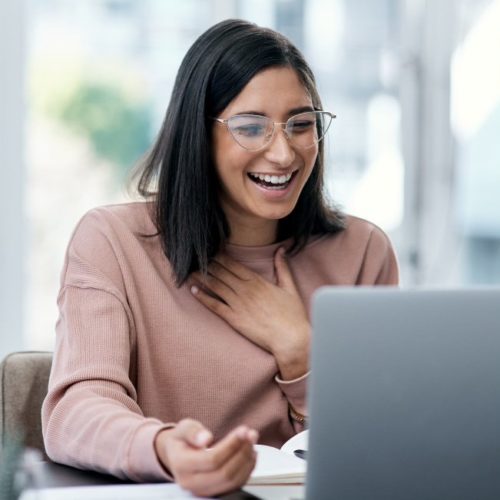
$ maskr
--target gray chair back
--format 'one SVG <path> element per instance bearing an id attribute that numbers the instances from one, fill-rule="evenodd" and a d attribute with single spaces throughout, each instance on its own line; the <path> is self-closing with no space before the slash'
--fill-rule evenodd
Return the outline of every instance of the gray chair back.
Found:
<path id="1" fill-rule="evenodd" d="M 15 352 L 7 356 L 0 365 L 0 433 L 2 450 L 11 441 L 21 441 L 23 446 L 37 448 L 45 454 L 41 426 L 41 409 L 42 403 L 47 393 L 48 382 L 52 361 L 52 352 Z"/>

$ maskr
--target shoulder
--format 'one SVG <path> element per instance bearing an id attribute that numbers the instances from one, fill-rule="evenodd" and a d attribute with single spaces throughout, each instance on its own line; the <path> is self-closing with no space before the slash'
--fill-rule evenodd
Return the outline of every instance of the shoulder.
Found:
<path id="1" fill-rule="evenodd" d="M 79 233 L 98 232 L 102 234 L 117 235 L 130 233 L 131 234 L 143 234 L 150 233 L 154 234 L 156 230 L 151 217 L 151 203 L 143 202 L 127 203 L 103 206 L 91 209 L 81 218 L 75 230 L 75 234 Z"/>
<path id="2" fill-rule="evenodd" d="M 150 216 L 151 203 L 129 203 L 97 207 L 87 212 L 79 221 L 69 241 L 63 275 L 67 282 L 72 281 L 79 282 L 84 278 L 88 281 L 90 276 L 101 281 L 107 279 L 116 282 L 121 281 L 121 277 L 132 262 L 136 262 L 142 256 L 146 256 L 155 251 L 159 239 L 148 237 L 156 234 L 156 229 Z"/>
<path id="3" fill-rule="evenodd" d="M 327 263 L 330 267 L 334 267 L 338 282 L 353 284 L 396 284 L 399 279 L 399 273 L 397 259 L 391 241 L 385 232 L 375 224 L 358 217 L 345 215 L 345 228 L 338 233 L 323 235 L 311 241 L 304 250 L 304 258 Z"/>
<path id="4" fill-rule="evenodd" d="M 365 243 L 373 248 L 387 249 L 392 246 L 389 238 L 385 232 L 377 225 L 365 219 L 350 215 L 348 215 L 346 219 L 346 237 L 356 242 Z"/>
<path id="5" fill-rule="evenodd" d="M 345 228 L 337 233 L 323 235 L 311 241 L 310 245 L 313 246 L 317 245 L 342 249 L 351 254 L 355 249 L 357 253 L 369 246 L 374 248 L 387 249 L 391 247 L 390 239 L 380 227 L 370 221 L 351 215 L 345 215 Z"/>

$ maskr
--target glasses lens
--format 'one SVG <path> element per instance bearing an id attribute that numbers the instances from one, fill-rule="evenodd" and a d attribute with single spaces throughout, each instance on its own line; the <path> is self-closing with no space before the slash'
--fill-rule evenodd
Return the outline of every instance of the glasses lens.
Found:
<path id="1" fill-rule="evenodd" d="M 236 115 L 228 119 L 227 125 L 234 139 L 244 148 L 248 150 L 257 150 L 262 148 L 267 142 L 273 131 L 273 122 L 269 119 L 267 117 L 255 115 Z"/>
<path id="2" fill-rule="evenodd" d="M 294 116 L 289 119 L 286 126 L 286 130 L 291 142 L 296 146 L 300 148 L 310 148 L 319 142 L 325 135 L 332 121 L 332 117 L 331 113 L 320 111 L 302 113 Z"/>

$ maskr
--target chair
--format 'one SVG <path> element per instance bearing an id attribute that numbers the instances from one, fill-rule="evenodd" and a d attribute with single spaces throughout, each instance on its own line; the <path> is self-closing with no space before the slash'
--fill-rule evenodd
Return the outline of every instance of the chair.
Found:
<path id="1" fill-rule="evenodd" d="M 48 382 L 52 361 L 52 352 L 30 352 L 26 351 L 9 354 L 0 365 L 0 445 L 3 450 L 9 440 L 21 440 L 23 445 L 41 450 L 45 454 L 41 426 L 41 409 L 42 403 L 47 393 Z"/>

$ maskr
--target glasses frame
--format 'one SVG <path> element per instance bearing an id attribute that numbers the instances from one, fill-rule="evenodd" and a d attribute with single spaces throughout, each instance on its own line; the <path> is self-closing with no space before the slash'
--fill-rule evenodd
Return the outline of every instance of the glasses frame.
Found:
<path id="1" fill-rule="evenodd" d="M 225 119 L 213 117 L 211 118 L 218 123 L 225 125 L 232 138 L 239 146 L 248 151 L 256 152 L 265 149 L 273 140 L 275 135 L 277 126 L 283 130 L 288 141 L 291 142 L 292 138 L 287 130 L 287 126 L 290 121 L 300 115 L 308 113 L 320 113 L 328 115 L 331 118 L 327 128 L 323 133 L 322 137 L 311 145 L 300 149 L 310 149 L 320 142 L 325 136 L 330 127 L 332 122 L 337 116 L 337 115 L 328 111 L 318 110 L 312 110 L 310 111 L 303 111 L 292 116 L 285 122 L 275 122 L 270 120 L 269 118 L 262 115 L 248 114 L 237 114 Z M 271 133 L 264 144 L 260 147 L 253 149 L 243 146 L 235 137 L 229 126 L 228 122 L 235 117 L 250 117 L 267 118 L 273 125 Z"/>

